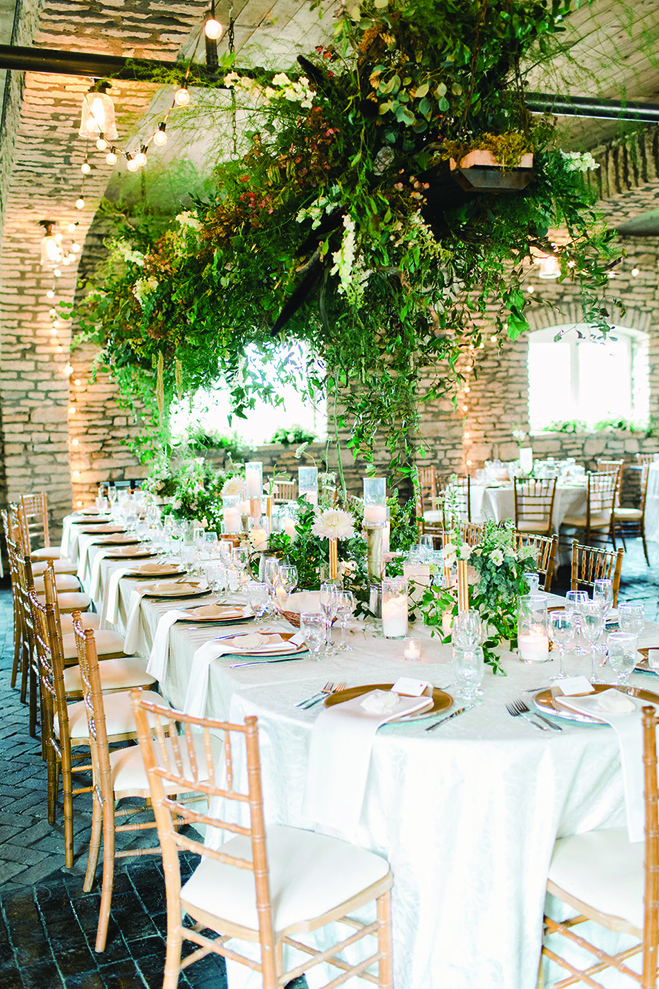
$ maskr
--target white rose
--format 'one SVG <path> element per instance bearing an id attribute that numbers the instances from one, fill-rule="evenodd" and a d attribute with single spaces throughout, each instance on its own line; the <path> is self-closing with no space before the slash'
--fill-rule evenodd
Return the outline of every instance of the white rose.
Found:
<path id="1" fill-rule="evenodd" d="M 469 560 L 472 552 L 472 548 L 467 544 L 463 544 L 460 548 L 460 560 L 467 561 Z"/>
<path id="2" fill-rule="evenodd" d="M 490 555 L 491 560 L 496 566 L 500 566 L 503 562 L 504 558 L 504 553 L 498 549 L 493 551 Z"/>

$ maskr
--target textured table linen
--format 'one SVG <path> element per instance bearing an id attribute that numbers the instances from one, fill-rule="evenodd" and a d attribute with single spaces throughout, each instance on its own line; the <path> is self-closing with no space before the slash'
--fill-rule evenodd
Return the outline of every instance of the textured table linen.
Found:
<path id="1" fill-rule="evenodd" d="M 659 463 L 654 463 L 650 465 L 646 501 L 646 508 L 645 525 L 646 539 L 657 542 L 659 541 Z"/>
<path id="2" fill-rule="evenodd" d="M 361 817 L 357 828 L 331 832 L 387 857 L 394 874 L 393 906 L 395 989 L 535 989 L 548 865 L 556 837 L 626 823 L 619 745 L 612 728 L 565 725 L 562 732 L 539 732 L 522 719 L 509 718 L 503 705 L 528 687 L 543 687 L 556 671 L 555 662 L 528 667 L 509 654 L 504 661 L 507 678 L 485 673 L 483 703 L 429 734 L 423 721 L 382 727 L 374 740 Z M 354 684 L 394 682 L 400 675 L 413 675 L 445 688 L 452 680 L 449 648 L 429 639 L 424 629 L 415 630 L 422 640 L 422 662 L 411 664 L 402 660 L 402 643 L 375 637 L 364 630 L 350 635 L 354 651 L 318 662 L 310 659 L 229 670 L 235 656 L 218 657 L 210 667 L 206 712 L 213 717 L 239 722 L 251 714 L 258 716 L 265 808 L 268 823 L 322 830 L 302 812 L 311 728 L 320 709 L 300 710 L 293 706 L 332 679 Z M 183 707 L 195 650 L 218 634 L 217 628 L 176 623 L 170 630 L 170 660 L 160 689 L 174 706 Z M 148 654 L 161 615 L 185 603 L 144 598 L 140 610 L 141 653 Z M 240 965 L 228 964 L 230 989 L 258 989 L 261 980 Z M 120 581 L 120 622 L 125 621 L 126 604 L 135 581 L 125 578 Z M 567 657 L 569 673 L 589 673 L 590 661 Z M 659 644 L 659 628 L 647 624 L 640 645 Z M 659 678 L 634 674 L 632 682 L 659 691 Z M 327 971 L 308 974 L 310 989 L 330 980 Z M 239 762 L 233 767 L 239 779 L 245 769 Z M 360 982 L 350 979 L 348 989 L 358 989 Z M 289 628 L 280 621 L 270 627 Z M 101 581 L 108 562 L 103 560 Z"/>

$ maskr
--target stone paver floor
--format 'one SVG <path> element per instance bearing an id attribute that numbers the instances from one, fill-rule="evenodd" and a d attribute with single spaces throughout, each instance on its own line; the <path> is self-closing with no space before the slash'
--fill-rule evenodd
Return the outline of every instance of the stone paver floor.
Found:
<path id="1" fill-rule="evenodd" d="M 9 687 L 13 645 L 11 594 L 6 580 L 0 583 L 0 709 L 2 713 L 2 732 L 0 736 L 0 988 L 7 989 L 160 989 L 164 958 L 165 910 L 164 882 L 160 860 L 154 857 L 118 860 L 107 949 L 100 955 L 93 951 L 98 914 L 100 866 L 93 892 L 85 894 L 82 888 L 91 817 L 91 797 L 87 794 L 74 798 L 76 862 L 71 871 L 64 868 L 61 800 L 55 827 L 48 824 L 46 813 L 46 775 L 39 742 L 29 737 L 27 730 L 27 709 L 20 703 L 18 690 Z M 650 544 L 651 567 L 646 566 L 639 540 L 628 541 L 620 593 L 621 600 L 643 600 L 648 620 L 659 620 L 659 544 Z M 226 989 L 224 962 L 212 956 L 196 963 L 180 977 L 179 985 L 205 989 Z M 121 846 L 153 843 L 153 833 L 124 836 Z M 188 855 L 181 864 L 184 875 L 193 870 L 196 858 Z M 566 586 L 566 573 L 561 572 L 556 590 Z M 299 979 L 294 989 L 303 989 L 306 983 Z"/>

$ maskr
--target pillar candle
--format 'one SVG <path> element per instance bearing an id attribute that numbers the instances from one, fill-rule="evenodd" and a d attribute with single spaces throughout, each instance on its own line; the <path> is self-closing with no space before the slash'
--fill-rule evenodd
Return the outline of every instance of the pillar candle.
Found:
<path id="1" fill-rule="evenodd" d="M 225 533 L 230 534 L 240 533 L 242 527 L 240 510 L 238 506 L 232 506 L 225 506 L 223 510 L 224 524 Z"/>
<path id="2" fill-rule="evenodd" d="M 407 636 L 408 626 L 408 606 L 407 595 L 398 595 L 382 602 L 382 628 L 384 636 L 396 638 Z"/>
<path id="3" fill-rule="evenodd" d="M 250 464 L 246 464 L 246 494 L 248 498 L 252 499 L 261 497 L 262 491 L 262 472 L 260 468 L 260 464 L 257 466 Z"/>
<path id="4" fill-rule="evenodd" d="M 519 653 L 520 659 L 526 662 L 544 662 L 549 660 L 549 641 L 546 631 L 540 626 L 536 628 L 532 626 L 527 633 L 520 634 L 518 638 Z"/>
<path id="5" fill-rule="evenodd" d="M 385 524 L 386 520 L 386 505 L 373 504 L 364 506 L 364 526 L 381 526 Z"/>

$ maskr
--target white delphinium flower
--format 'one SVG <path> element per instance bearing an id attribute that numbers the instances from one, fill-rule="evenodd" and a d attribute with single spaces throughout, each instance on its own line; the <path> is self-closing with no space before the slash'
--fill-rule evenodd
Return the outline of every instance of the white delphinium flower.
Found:
<path id="1" fill-rule="evenodd" d="M 352 516 L 347 512 L 336 509 L 329 509 L 317 514 L 310 533 L 321 538 L 347 540 L 353 538 L 355 534 L 354 524 Z"/>

